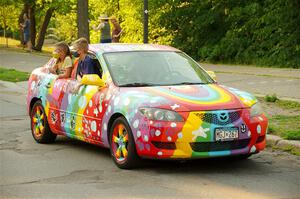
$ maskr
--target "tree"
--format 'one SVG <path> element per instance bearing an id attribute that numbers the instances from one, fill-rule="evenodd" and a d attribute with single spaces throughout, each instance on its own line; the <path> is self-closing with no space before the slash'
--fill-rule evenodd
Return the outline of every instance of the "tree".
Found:
<path id="1" fill-rule="evenodd" d="M 14 30 L 18 28 L 17 18 L 14 16 L 16 16 L 19 9 L 16 6 L 15 1 L 11 0 L 2 0 L 0 3 L 0 26 L 2 26 L 4 31 L 4 36 L 6 39 L 6 45 L 8 48 L 8 43 L 7 30 L 9 29 Z"/>
<path id="2" fill-rule="evenodd" d="M 88 10 L 88 0 L 77 0 L 77 20 L 78 34 L 78 38 L 83 37 L 87 39 L 88 41 L 90 40 L 89 35 L 89 27 Z"/>
<path id="3" fill-rule="evenodd" d="M 52 16 L 56 13 L 61 14 L 65 14 L 69 12 L 70 11 L 75 0 L 55 1 L 57 0 L 23 0 L 24 8 L 20 15 L 20 18 L 24 13 L 28 13 L 30 18 L 30 25 L 31 41 L 34 49 L 38 51 L 41 51 L 44 41 L 48 26 L 50 22 Z M 41 19 L 39 18 L 43 18 L 40 23 L 36 23 L 36 18 Z M 39 29 L 39 33 L 37 34 L 36 35 L 37 29 Z"/>
<path id="4" fill-rule="evenodd" d="M 36 46 L 33 48 L 40 51 L 42 48 L 44 41 L 47 28 L 51 17 L 54 11 L 54 8 L 51 7 L 47 9 L 42 25 L 40 29 L 39 35 Z"/>

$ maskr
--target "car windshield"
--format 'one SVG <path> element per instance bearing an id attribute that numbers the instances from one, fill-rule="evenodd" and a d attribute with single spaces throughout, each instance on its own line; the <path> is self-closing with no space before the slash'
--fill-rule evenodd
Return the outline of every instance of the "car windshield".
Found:
<path id="1" fill-rule="evenodd" d="M 206 84 L 214 82 L 206 72 L 202 69 L 201 69 L 197 63 L 182 52 L 156 51 L 134 51 L 132 52 L 123 52 L 105 53 L 104 57 L 108 65 L 113 80 L 116 85 L 125 87 L 152 86 L 182 85 L 201 84 Z"/>

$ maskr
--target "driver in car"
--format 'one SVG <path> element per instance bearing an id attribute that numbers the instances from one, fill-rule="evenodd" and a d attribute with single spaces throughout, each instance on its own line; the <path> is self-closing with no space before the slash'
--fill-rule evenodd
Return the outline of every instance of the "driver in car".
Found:
<path id="1" fill-rule="evenodd" d="M 78 65 L 76 71 L 76 78 L 80 83 L 80 81 L 84 74 L 96 74 L 100 77 L 100 72 L 96 65 L 94 63 L 93 59 L 87 54 L 88 52 L 88 43 L 87 39 L 83 38 L 80 38 L 73 43 L 73 48 L 75 51 L 75 53 L 73 54 L 75 57 L 79 57 Z M 79 84 L 74 88 L 73 92 L 76 93 L 77 93 L 81 85 L 79 82 Z"/>

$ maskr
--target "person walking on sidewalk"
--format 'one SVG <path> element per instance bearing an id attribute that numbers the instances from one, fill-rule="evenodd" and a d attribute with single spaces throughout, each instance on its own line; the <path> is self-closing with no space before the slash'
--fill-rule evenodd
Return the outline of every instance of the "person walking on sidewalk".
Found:
<path id="1" fill-rule="evenodd" d="M 120 25 L 117 20 L 116 17 L 112 16 L 110 19 L 112 24 L 113 24 L 112 37 L 112 42 L 115 43 L 119 43 L 121 33 L 123 32 L 122 27 L 121 29 Z"/>
<path id="2" fill-rule="evenodd" d="M 22 26 L 23 32 L 23 36 L 24 40 L 23 43 L 23 47 L 24 49 L 25 45 L 27 45 L 28 51 L 31 52 L 32 52 L 32 48 L 30 40 L 30 21 L 28 16 L 27 13 L 24 13 L 23 18 L 24 22 L 22 23 L 20 23 L 21 28 Z"/>
<path id="3" fill-rule="evenodd" d="M 97 31 L 98 30 L 100 30 L 100 43 L 111 43 L 112 41 L 110 30 L 109 17 L 106 15 L 102 15 L 99 17 L 100 23 L 96 28 L 96 26 L 92 26 L 93 29 Z"/>

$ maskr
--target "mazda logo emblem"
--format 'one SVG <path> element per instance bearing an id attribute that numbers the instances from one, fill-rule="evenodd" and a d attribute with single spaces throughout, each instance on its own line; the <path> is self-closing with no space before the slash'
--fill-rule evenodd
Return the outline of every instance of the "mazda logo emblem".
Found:
<path id="1" fill-rule="evenodd" d="M 228 121 L 229 117 L 227 112 L 222 112 L 218 114 L 218 117 L 219 121 L 224 122 Z"/>

